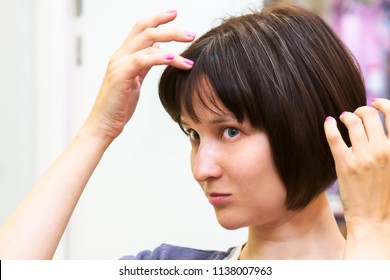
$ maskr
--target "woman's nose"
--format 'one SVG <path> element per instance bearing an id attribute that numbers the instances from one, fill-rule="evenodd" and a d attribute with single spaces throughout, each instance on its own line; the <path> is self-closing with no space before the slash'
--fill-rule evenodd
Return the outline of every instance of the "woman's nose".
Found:
<path id="1" fill-rule="evenodd" d="M 212 145 L 201 145 L 195 150 L 193 150 L 191 157 L 191 164 L 193 176 L 195 180 L 199 182 L 203 182 L 220 177 L 222 173 L 221 162 L 221 155 L 219 150 L 218 152 L 218 148 Z"/>

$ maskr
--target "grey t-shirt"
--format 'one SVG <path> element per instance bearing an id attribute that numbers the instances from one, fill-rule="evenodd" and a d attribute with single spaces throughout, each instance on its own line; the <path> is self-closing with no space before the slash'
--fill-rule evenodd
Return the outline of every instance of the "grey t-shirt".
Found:
<path id="1" fill-rule="evenodd" d="M 230 248 L 226 251 L 204 250 L 195 249 L 172 245 L 166 244 L 162 244 L 153 250 L 145 250 L 140 252 L 135 256 L 130 255 L 122 257 L 121 260 L 219 260 L 230 259 L 230 256 L 232 256 L 237 248 L 238 247 L 234 247 Z"/>

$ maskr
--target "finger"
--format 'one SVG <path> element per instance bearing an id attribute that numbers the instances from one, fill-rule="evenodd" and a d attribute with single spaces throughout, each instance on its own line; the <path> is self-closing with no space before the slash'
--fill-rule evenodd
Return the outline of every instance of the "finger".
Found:
<path id="1" fill-rule="evenodd" d="M 157 49 L 153 47 L 150 47 L 145 49 L 141 50 L 134 54 L 135 58 L 137 55 L 141 61 L 145 58 L 149 58 L 151 63 L 154 63 L 153 62 L 152 58 L 154 55 L 156 64 L 152 64 L 151 66 L 158 65 L 171 65 L 171 66 L 185 70 L 187 70 L 191 69 L 194 64 L 194 62 L 193 61 L 183 57 L 182 56 L 173 54 L 160 49 Z M 137 64 L 142 67 L 142 62 L 141 64 Z M 147 60 L 146 62 L 145 60 L 146 64 L 148 64 Z"/>
<path id="2" fill-rule="evenodd" d="M 192 42 L 195 38 L 195 34 L 190 32 L 186 32 L 182 30 L 175 28 L 169 28 L 148 28 L 136 36 L 130 41 L 122 47 L 129 53 L 135 52 L 148 47 L 153 46 L 157 42 L 169 42 L 173 41 L 180 42 Z"/>
<path id="3" fill-rule="evenodd" d="M 367 137 L 370 142 L 377 140 L 381 141 L 382 140 L 386 137 L 385 134 L 383 126 L 379 115 L 377 110 L 371 107 L 366 106 L 362 106 L 355 110 L 354 114 L 358 116 L 362 120 Z"/>
<path id="4" fill-rule="evenodd" d="M 148 28 L 155 28 L 159 26 L 160 25 L 165 24 L 172 21 L 176 18 L 177 14 L 177 10 L 170 10 L 168 11 L 159 13 L 148 18 L 137 21 L 134 26 L 125 39 L 123 43 L 124 44 L 126 44 L 134 38 L 134 37 Z"/>
<path id="5" fill-rule="evenodd" d="M 171 65 L 178 68 L 185 70 L 191 69 L 194 63 L 191 61 L 180 56 L 165 52 L 162 50 L 151 47 L 140 51 L 129 56 L 124 56 L 120 62 L 123 67 L 117 71 L 121 73 L 126 76 L 126 79 L 130 79 L 140 75 L 142 78 L 147 74 L 151 67 L 161 65 Z"/>
<path id="6" fill-rule="evenodd" d="M 340 117 L 340 119 L 344 124 L 347 127 L 350 139 L 352 146 L 353 151 L 365 149 L 368 144 L 368 140 L 362 121 L 358 116 L 353 113 L 349 112 L 343 112 Z"/>
<path id="7" fill-rule="evenodd" d="M 194 64 L 194 61 L 188 59 L 181 56 L 175 56 L 174 60 L 170 63 L 168 64 L 170 65 L 177 68 L 185 70 L 188 70 L 192 68 Z"/>
<path id="8" fill-rule="evenodd" d="M 390 136 L 389 134 L 390 130 L 390 100 L 383 98 L 377 98 L 372 101 L 372 106 L 381 112 L 382 112 L 385 118 L 385 126 L 387 130 L 388 136 L 389 138 Z"/>
<path id="9" fill-rule="evenodd" d="M 335 119 L 331 117 L 327 117 L 325 122 L 324 125 L 325 134 L 330 148 L 333 156 L 336 162 L 340 160 L 340 159 L 344 159 L 349 152 L 349 148 L 348 147 L 344 141 L 337 127 L 337 123 Z"/>

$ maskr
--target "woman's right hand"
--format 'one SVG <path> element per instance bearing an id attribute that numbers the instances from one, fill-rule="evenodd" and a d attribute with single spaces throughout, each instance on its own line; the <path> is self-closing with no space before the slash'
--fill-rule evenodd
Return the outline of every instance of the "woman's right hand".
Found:
<path id="1" fill-rule="evenodd" d="M 196 36 L 192 33 L 169 27 L 160 27 L 160 25 L 173 21 L 178 14 L 174 9 L 166 12 L 160 13 L 150 18 L 137 22 L 120 47 L 112 56 L 109 62 L 100 90 L 93 107 L 83 127 L 82 131 L 87 131 L 100 137 L 109 144 L 123 131 L 124 127 L 134 113 L 138 101 L 142 83 L 146 75 L 152 66 L 159 65 L 171 65 L 184 70 L 191 69 L 193 62 L 177 55 L 164 51 L 159 48 L 158 42 L 169 42 L 173 41 L 182 42 L 192 42 Z"/>

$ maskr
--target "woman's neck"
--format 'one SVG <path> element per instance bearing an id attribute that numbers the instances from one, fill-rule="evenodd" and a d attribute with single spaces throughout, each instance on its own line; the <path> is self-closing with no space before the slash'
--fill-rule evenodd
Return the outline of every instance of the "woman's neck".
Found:
<path id="1" fill-rule="evenodd" d="M 339 229 L 330 207 L 325 193 L 323 193 L 306 207 L 298 212 L 292 213 L 291 218 L 286 222 L 280 225 L 274 226 L 255 226 L 249 227 L 248 240 L 241 253 L 240 259 L 341 259 L 343 256 L 345 241 Z"/>

